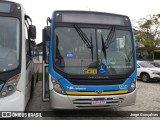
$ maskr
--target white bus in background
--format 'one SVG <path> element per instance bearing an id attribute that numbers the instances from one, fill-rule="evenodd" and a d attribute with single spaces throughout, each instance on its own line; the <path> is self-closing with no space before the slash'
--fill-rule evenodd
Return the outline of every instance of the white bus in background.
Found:
<path id="1" fill-rule="evenodd" d="M 33 39 L 37 38 L 36 37 L 36 28 L 33 24 L 32 26 L 32 21 L 30 17 L 29 16 L 25 14 L 25 11 L 23 7 L 19 4 L 14 2 L 6 1 L 0 1 L 0 111 L 24 111 L 27 104 L 33 92 L 33 89 L 35 85 L 35 79 L 36 79 L 33 70 L 37 70 L 34 67 L 33 58 L 32 45 Z"/>

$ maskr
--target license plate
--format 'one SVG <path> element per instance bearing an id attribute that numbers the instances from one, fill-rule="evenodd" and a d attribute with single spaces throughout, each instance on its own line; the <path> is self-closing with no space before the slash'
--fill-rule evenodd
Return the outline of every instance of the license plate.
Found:
<path id="1" fill-rule="evenodd" d="M 96 106 L 101 105 L 106 105 L 106 100 L 104 99 L 96 99 L 92 101 L 91 104 L 94 105 L 98 105 Z"/>

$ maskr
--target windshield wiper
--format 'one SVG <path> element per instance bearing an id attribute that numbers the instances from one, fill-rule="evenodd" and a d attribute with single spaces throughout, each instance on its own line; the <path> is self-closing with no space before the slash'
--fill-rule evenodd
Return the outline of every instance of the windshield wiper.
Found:
<path id="1" fill-rule="evenodd" d="M 102 34 L 101 34 L 102 46 L 102 50 L 105 58 L 106 60 L 106 49 L 107 49 L 105 45 L 104 40 Z"/>
<path id="2" fill-rule="evenodd" d="M 111 27 L 113 28 L 111 29 L 107 38 L 105 41 L 105 43 L 102 35 L 101 33 L 102 46 L 102 50 L 104 54 L 105 60 L 106 58 L 106 50 L 109 46 L 111 43 L 113 39 L 113 37 L 115 33 L 115 27 Z"/>
<path id="3" fill-rule="evenodd" d="M 88 48 L 92 49 L 93 48 L 92 41 L 93 40 L 90 41 L 81 29 L 78 25 L 74 25 L 74 27 L 79 35 L 82 39 Z"/>
<path id="4" fill-rule="evenodd" d="M 91 36 L 91 45 L 92 45 L 91 50 L 91 54 L 92 56 L 91 55 L 92 59 L 92 63 L 93 61 L 93 48 L 92 37 L 92 33 Z"/>
<path id="5" fill-rule="evenodd" d="M 89 49 L 91 49 L 92 60 L 93 62 L 93 48 L 92 37 L 92 33 L 91 36 L 90 40 L 91 38 L 91 42 L 88 38 L 78 25 L 74 25 L 74 27 L 77 32 L 85 44 Z"/>

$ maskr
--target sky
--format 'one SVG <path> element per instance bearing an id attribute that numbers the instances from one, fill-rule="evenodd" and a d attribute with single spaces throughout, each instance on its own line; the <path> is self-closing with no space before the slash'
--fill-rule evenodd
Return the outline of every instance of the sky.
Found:
<path id="1" fill-rule="evenodd" d="M 147 16 L 148 15 L 152 14 L 156 14 L 160 13 L 160 0 L 11 0 L 9 1 L 14 1 L 19 3 L 23 5 L 26 11 L 26 14 L 29 15 L 32 19 L 34 25 L 36 25 L 37 31 L 37 36 L 36 43 L 38 43 L 42 42 L 42 30 L 45 25 L 46 27 L 46 21 L 47 17 L 51 17 L 54 10 L 78 10 L 93 11 L 104 12 L 120 14 L 130 16 L 128 17 L 132 20 L 138 20 Z M 134 27 L 134 23 L 132 21 L 132 23 Z"/>

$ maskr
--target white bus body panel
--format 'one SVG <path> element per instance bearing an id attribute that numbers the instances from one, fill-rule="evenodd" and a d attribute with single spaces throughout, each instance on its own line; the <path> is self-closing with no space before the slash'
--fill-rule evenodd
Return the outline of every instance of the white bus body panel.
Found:
<path id="1" fill-rule="evenodd" d="M 20 44 L 22 44 L 21 48 L 23 49 L 19 52 L 21 52 L 21 74 L 20 72 L 21 76 L 17 86 L 17 90 L 21 92 L 22 92 L 22 94 L 26 96 L 24 96 L 25 98 L 23 100 L 24 105 L 23 105 L 25 109 L 26 103 L 27 105 L 28 100 L 26 100 L 26 97 L 29 96 L 25 93 L 27 93 L 26 90 L 27 80 L 28 82 L 27 78 L 28 79 L 27 75 L 26 66 L 26 45 L 25 30 L 25 24 L 22 24 L 22 41 L 21 39 L 22 43 Z M 25 10 L 21 4 L 22 19 L 22 23 L 25 23 L 24 17 L 25 13 Z M 28 89 L 30 89 L 29 87 Z"/>
<path id="2" fill-rule="evenodd" d="M 3 98 L 0 98 L 0 111 L 24 111 L 26 106 L 28 102 L 30 97 L 31 83 L 33 71 L 33 61 L 31 61 L 31 62 L 27 69 L 26 68 L 26 46 L 25 29 L 25 22 L 24 18 L 25 14 L 25 11 L 22 5 L 21 4 L 22 20 L 22 31 L 21 48 L 22 48 L 20 52 L 21 52 L 21 69 L 19 81 L 17 85 L 17 90 L 11 95 L 7 96 Z"/>
<path id="3" fill-rule="evenodd" d="M 24 99 L 25 97 L 23 96 L 25 95 L 18 91 L 15 91 L 15 93 L 9 96 L 2 98 L 0 98 L 0 111 L 24 111 L 25 109 L 24 102 L 25 100 Z"/>

